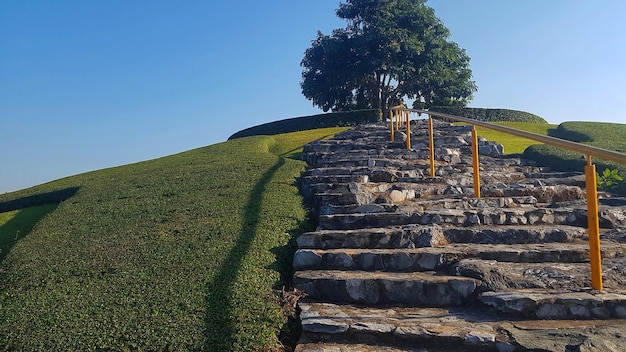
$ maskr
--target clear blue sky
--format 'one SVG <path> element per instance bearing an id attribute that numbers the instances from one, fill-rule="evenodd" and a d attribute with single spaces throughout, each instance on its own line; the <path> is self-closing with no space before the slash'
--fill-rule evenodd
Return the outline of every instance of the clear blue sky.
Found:
<path id="1" fill-rule="evenodd" d="M 321 113 L 300 94 L 300 59 L 319 29 L 325 34 L 345 24 L 334 15 L 339 0 L 210 1 L 44 0 L 0 0 L 0 194 L 83 172 L 146 160 L 224 141 L 234 132 L 247 127 L 284 118 Z M 468 52 L 479 89 L 471 106 L 519 109 L 535 113 L 554 123 L 572 120 L 587 120 L 626 123 L 626 0 L 535 0 L 513 1 L 491 0 L 432 0 L 427 2 L 451 31 L 452 39 Z"/>

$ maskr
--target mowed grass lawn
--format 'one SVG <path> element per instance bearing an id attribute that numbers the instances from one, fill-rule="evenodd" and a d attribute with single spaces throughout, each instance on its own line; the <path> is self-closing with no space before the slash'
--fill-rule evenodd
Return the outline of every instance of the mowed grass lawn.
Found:
<path id="1" fill-rule="evenodd" d="M 590 145 L 605 149 L 626 153 L 626 124 L 595 122 L 579 122 L 565 122 L 561 124 L 557 128 L 550 131 L 552 136 Z M 580 153 L 568 151 L 563 149 L 547 145 L 535 145 L 530 147 L 524 152 L 524 156 L 538 161 L 541 165 L 547 165 L 556 170 L 567 171 L 583 171 L 586 163 L 585 157 Z M 595 157 L 593 161 L 599 174 L 603 173 L 605 169 L 617 170 L 622 177 L 626 179 L 626 165 L 604 160 Z M 609 190 L 621 196 L 626 196 L 626 181 L 619 181 Z"/>
<path id="2" fill-rule="evenodd" d="M 479 136 L 498 143 L 504 145 L 504 153 L 509 154 L 522 153 L 528 146 L 532 145 L 541 144 L 541 143 L 521 137 L 515 136 L 492 130 L 480 127 L 476 127 Z M 496 122 L 495 124 L 508 127 L 543 135 L 548 135 L 548 131 L 557 127 L 557 125 L 526 122 Z"/>
<path id="3" fill-rule="evenodd" d="M 150 161 L 77 175 L 21 191 L 0 195 L 0 203 L 28 199 L 59 190 L 77 189 L 74 195 L 57 205 L 15 210 L 0 215 L 0 234 L 6 247 L 0 267 L 0 349 L 27 351 L 95 350 L 194 351 L 235 351 L 276 350 L 281 346 L 277 337 L 288 318 L 273 290 L 282 287 L 281 272 L 288 275 L 292 251 L 290 240 L 309 226 L 295 180 L 306 164 L 292 158 L 306 142 L 329 136 L 343 129 L 325 129 L 274 136 L 260 136 L 238 139 Z"/>

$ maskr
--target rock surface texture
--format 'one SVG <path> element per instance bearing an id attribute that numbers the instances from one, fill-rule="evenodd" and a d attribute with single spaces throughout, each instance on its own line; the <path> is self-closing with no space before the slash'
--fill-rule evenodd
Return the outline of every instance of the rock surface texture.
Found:
<path id="1" fill-rule="evenodd" d="M 301 191 L 312 206 L 312 212 L 318 223 L 317 231 L 300 235 L 294 261 L 294 286 L 307 294 L 299 303 L 302 332 L 297 351 L 626 351 L 626 200 L 603 195 L 599 201 L 604 291 L 591 289 L 584 179 L 582 174 L 553 172 L 518 157 L 501 154 L 502 147 L 480 140 L 481 198 L 474 198 L 471 156 L 471 128 L 435 121 L 436 177 L 430 177 L 427 126 L 424 120 L 412 121 L 412 150 L 405 150 L 404 134 L 396 132 L 396 142 L 391 142 L 387 126 L 382 124 L 355 127 L 328 140 L 312 142 L 301 153 L 310 168 L 301 178 Z"/>

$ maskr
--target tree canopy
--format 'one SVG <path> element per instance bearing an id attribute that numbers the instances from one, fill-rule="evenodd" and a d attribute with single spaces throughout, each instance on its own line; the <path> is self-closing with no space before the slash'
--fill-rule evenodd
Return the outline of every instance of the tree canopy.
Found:
<path id="1" fill-rule="evenodd" d="M 434 14 L 434 10 L 425 4 L 427 0 L 346 0 L 336 11 L 337 16 L 347 21 L 346 28 L 333 30 L 329 36 L 318 31 L 317 36 L 305 53 L 301 65 L 303 69 L 301 85 L 303 95 L 324 111 L 340 111 L 371 108 L 381 109 L 385 114 L 391 106 L 403 103 L 405 99 L 413 100 L 415 108 L 426 108 L 430 106 L 465 106 L 472 99 L 472 95 L 477 89 L 469 65 L 470 57 L 457 44 L 449 40 L 450 32 Z"/>

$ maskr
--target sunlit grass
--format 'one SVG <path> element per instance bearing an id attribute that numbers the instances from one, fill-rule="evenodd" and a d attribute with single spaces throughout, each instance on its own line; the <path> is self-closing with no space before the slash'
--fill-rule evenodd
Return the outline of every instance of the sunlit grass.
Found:
<path id="1" fill-rule="evenodd" d="M 23 209 L 0 213 L 0 260 L 6 256 L 13 244 L 30 232 L 39 220 L 56 208 L 56 204 L 48 204 L 50 205 L 45 205 L 30 207 Z"/>
<path id="2" fill-rule="evenodd" d="M 242 138 L 150 161 L 77 175 L 18 192 L 0 195 L 0 203 L 62 189 L 79 189 L 40 221 L 28 235 L 17 241 L 0 265 L 0 349 L 26 351 L 57 350 L 182 350 L 237 351 L 272 350 L 279 346 L 277 335 L 287 318 L 272 289 L 281 288 L 291 257 L 290 239 L 309 227 L 295 180 L 305 166 L 303 162 L 291 159 L 309 141 L 327 137 L 339 130 L 329 129 L 283 135 Z M 21 213 L 4 213 L 5 226 Z"/>
<path id="3" fill-rule="evenodd" d="M 509 154 L 522 153 L 528 146 L 533 145 L 540 144 L 542 143 L 501 132 L 488 129 L 481 127 L 476 127 L 479 136 L 500 144 L 504 145 L 504 153 Z M 550 129 L 556 128 L 557 125 L 544 124 L 525 122 L 496 122 L 495 124 L 508 127 L 543 135 L 548 135 L 549 128 Z"/>
<path id="4" fill-rule="evenodd" d="M 326 139 L 330 138 L 335 134 L 347 130 L 349 127 L 336 127 L 334 128 L 326 128 L 307 131 L 296 132 L 287 134 L 278 135 L 274 136 L 275 143 L 270 150 L 273 154 L 299 160 L 303 146 L 313 140 Z"/>
<path id="5" fill-rule="evenodd" d="M 626 153 L 626 124 L 594 122 L 564 122 L 555 129 L 550 132 L 552 136 L 586 144 L 605 149 Z M 574 152 L 548 145 L 537 145 L 529 148 L 525 151 L 524 156 L 535 160 L 542 165 L 548 166 L 556 170 L 565 171 L 577 171 L 582 172 L 586 164 L 586 160 L 585 156 L 578 152 Z M 621 175 L 626 176 L 626 165 L 594 158 L 593 161 L 596 166 L 597 173 L 603 173 L 605 169 L 613 170 L 617 170 Z M 620 181 L 612 191 L 619 195 L 626 196 L 626 182 Z"/>

